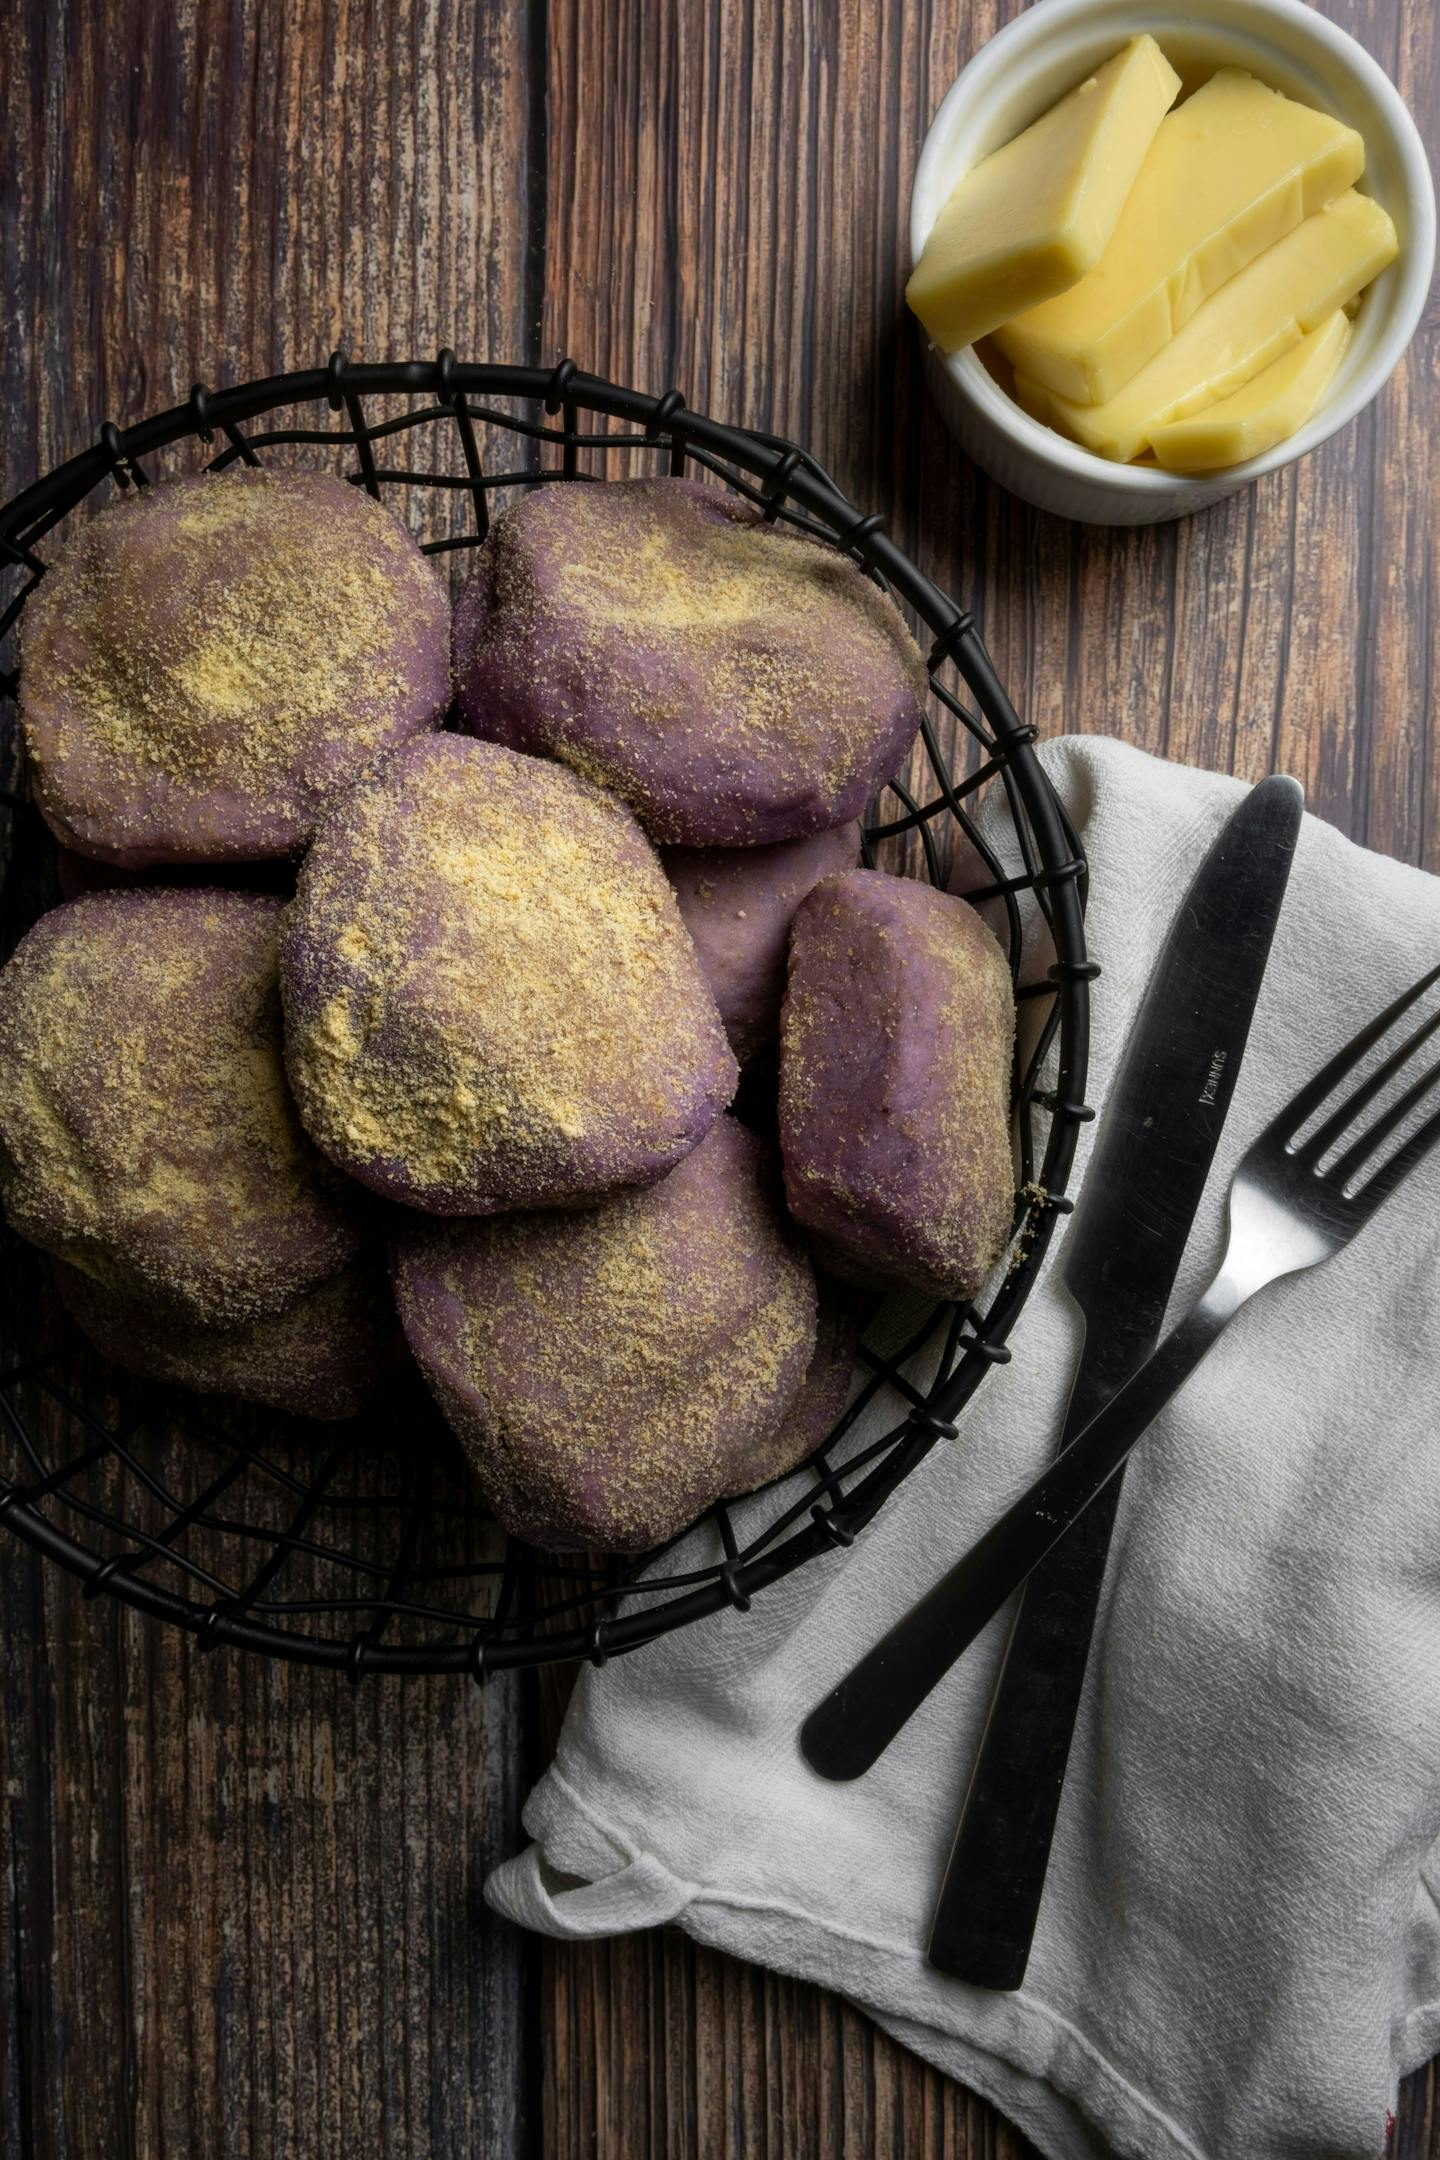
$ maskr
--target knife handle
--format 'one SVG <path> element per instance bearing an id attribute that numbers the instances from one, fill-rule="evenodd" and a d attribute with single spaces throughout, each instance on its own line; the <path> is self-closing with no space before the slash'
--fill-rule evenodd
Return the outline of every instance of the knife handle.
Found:
<path id="1" fill-rule="evenodd" d="M 970 1984 L 1000 1991 L 1016 1991 L 1023 1982 L 1039 1911 L 1123 1478 L 1120 1471 L 1031 1577 L 1022 1596 L 932 1921 L 927 1957 L 932 1967 Z"/>
<path id="2" fill-rule="evenodd" d="M 1036 1569 L 1022 1591 L 935 1911 L 927 1953 L 931 1965 L 953 1977 L 1000 1992 L 1018 1989 L 1023 1980 L 1043 1889 L 1124 1473 L 1123 1467 L 1065 1538 Z M 1162 1291 L 1153 1325 L 1087 1330 L 1059 1441 L 1062 1452 L 1140 1366 L 1154 1347 L 1165 1303 Z"/>

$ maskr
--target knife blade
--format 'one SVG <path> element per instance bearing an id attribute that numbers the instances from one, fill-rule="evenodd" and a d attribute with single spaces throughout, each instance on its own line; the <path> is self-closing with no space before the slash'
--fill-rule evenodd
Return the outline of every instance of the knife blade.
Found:
<path id="1" fill-rule="evenodd" d="M 1116 1081 L 1087 1178 L 1081 1210 L 1066 1242 L 1065 1280 L 1086 1318 L 1086 1343 L 1065 1425 L 1072 1438 L 1141 1363 L 1154 1344 L 1235 1085 L 1300 825 L 1304 797 L 1296 781 L 1277 775 L 1253 788 L 1217 838 L 1183 899 L 1157 963 Z M 811 1712 L 801 1729 L 800 1748 L 813 1769 L 830 1778 L 852 1778 L 868 1770 L 953 1662 L 942 1624 L 947 1577 L 940 1580 Z M 1077 1701 L 1110 1533 L 1087 1527 L 1085 1591 L 1077 1597 L 1074 1582 L 1047 1618 L 1043 1649 L 1061 1677 L 1053 1698 L 1027 1726 L 1037 1755 L 1044 1752 L 1049 1783 L 1026 1801 L 1027 1823 L 1016 1833 L 1036 1905 L 1065 1762 L 1055 1771 L 1049 1714 Z M 963 1877 L 952 1858 L 944 1932 L 932 1935 L 931 1957 L 949 1955 Z M 1044 1565 L 1046 1576 L 1065 1565 L 1080 1523 Z M 1020 1700 L 1024 1667 L 1015 1664 L 1014 1690 Z"/>
<path id="2" fill-rule="evenodd" d="M 1153 1350 L 1235 1086 L 1298 835 L 1304 796 L 1296 783 L 1278 776 L 1253 789 L 1227 823 L 1193 879 L 1161 952 L 1118 1071 L 1087 1176 L 1085 1196 L 1061 1255 L 1063 1279 L 1085 1322 L 1084 1341 L 1059 1445 L 1065 1448 Z M 927 1957 L 935 1968 L 976 1985 L 1014 1991 L 1023 1981 L 1041 1900 L 1124 1473 L 1120 1473 L 1031 1578 L 1016 1614 L 932 1923 Z"/>

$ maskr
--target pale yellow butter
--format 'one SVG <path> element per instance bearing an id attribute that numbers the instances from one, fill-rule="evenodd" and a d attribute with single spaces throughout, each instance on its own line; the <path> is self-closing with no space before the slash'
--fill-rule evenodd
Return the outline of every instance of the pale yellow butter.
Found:
<path id="1" fill-rule="evenodd" d="M 1099 405 L 1085 405 L 1057 396 L 1017 367 L 1016 396 L 1024 408 L 1106 458 L 1128 462 L 1150 446 L 1158 428 L 1198 413 L 1238 389 L 1359 292 L 1397 255 L 1398 244 L 1392 220 L 1374 200 L 1351 189 L 1285 236 L 1218 290 L 1170 341 L 1116 396 Z"/>
<path id="2" fill-rule="evenodd" d="M 1238 464 L 1265 452 L 1295 433 L 1314 413 L 1335 375 L 1351 336 L 1351 319 L 1339 308 L 1239 390 L 1194 417 L 1172 422 L 1154 431 L 1151 444 L 1160 465 L 1178 472 L 1206 471 Z"/>
<path id="3" fill-rule="evenodd" d="M 1108 402 L 1183 328 L 1216 290 L 1313 213 L 1351 186 L 1364 170 L 1364 144 L 1357 131 L 1274 90 L 1242 71 L 1224 68 L 1161 122 L 1098 265 L 1071 287 L 1000 328 L 995 341 L 1017 370 L 1057 394 L 1079 403 Z"/>
<path id="4" fill-rule="evenodd" d="M 1052 394 L 1043 386 L 1018 371 L 1013 373 L 1013 396 L 1015 401 L 1031 417 L 1042 424 L 1058 430 Z"/>
<path id="5" fill-rule="evenodd" d="M 906 289 L 906 299 L 936 344 L 947 353 L 976 341 L 1019 312 L 1072 286 L 1100 260 L 1158 127 L 1179 91 L 1180 79 L 1152 37 L 1137 38 L 1008 144 L 987 157 L 960 180 L 941 211 Z"/>

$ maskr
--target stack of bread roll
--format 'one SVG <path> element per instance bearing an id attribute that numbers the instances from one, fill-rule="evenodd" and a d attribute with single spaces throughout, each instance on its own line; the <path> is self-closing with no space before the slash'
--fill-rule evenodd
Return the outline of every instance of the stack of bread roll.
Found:
<path id="1" fill-rule="evenodd" d="M 925 665 L 888 598 L 843 555 L 763 521 L 741 498 L 679 478 L 536 487 L 495 520 L 455 611 L 414 540 L 380 503 L 328 476 L 239 469 L 170 482 L 121 499 L 78 532 L 30 598 L 22 626 L 21 716 L 35 797 L 61 846 L 64 903 L 38 921 L 8 961 L 0 1004 L 0 1190 L 11 1226 L 51 1254 L 66 1308 L 106 1357 L 143 1374 L 321 1419 L 355 1416 L 396 1366 L 415 1360 L 505 1527 L 538 1543 L 641 1552 L 811 1454 L 844 1406 L 864 1291 L 900 1281 L 944 1300 L 974 1296 L 1004 1251 L 1014 1204 L 1008 1094 L 1015 1011 L 1005 957 L 963 900 L 858 865 L 861 809 L 907 759 L 922 717 Z"/>

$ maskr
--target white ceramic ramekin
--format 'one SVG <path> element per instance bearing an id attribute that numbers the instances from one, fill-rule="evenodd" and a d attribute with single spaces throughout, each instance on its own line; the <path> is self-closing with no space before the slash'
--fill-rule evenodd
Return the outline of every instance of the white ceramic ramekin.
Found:
<path id="1" fill-rule="evenodd" d="M 1219 65 L 1237 65 L 1357 127 L 1367 143 L 1367 171 L 1361 186 L 1380 201 L 1397 224 L 1401 254 L 1363 296 L 1349 350 L 1321 407 L 1302 430 L 1260 457 L 1210 475 L 1188 476 L 1104 461 L 1026 415 L 969 349 L 946 358 L 926 341 L 927 378 L 944 417 L 974 460 L 1011 491 L 1044 509 L 1093 524 L 1142 524 L 1185 515 L 1302 456 L 1353 418 L 1382 389 L 1412 337 L 1429 290 L 1435 255 L 1435 194 L 1426 155 L 1408 109 L 1382 69 L 1352 38 L 1302 0 L 1190 0 L 1186 7 L 1142 4 L 1142 0 L 1040 0 L 983 46 L 961 73 L 938 110 L 922 148 L 911 196 L 911 260 L 917 260 L 944 200 L 967 169 L 1024 127 L 1135 34 L 1151 31 L 1190 83 Z"/>

